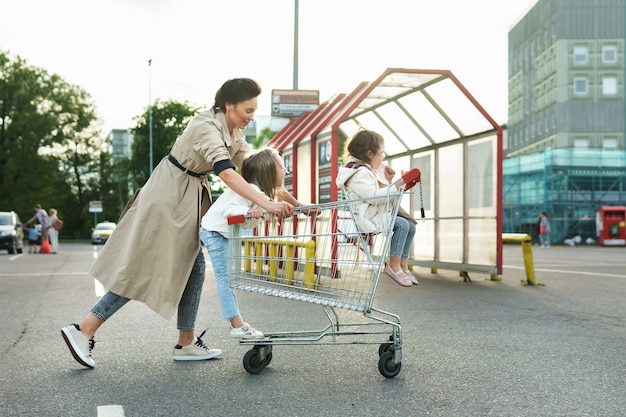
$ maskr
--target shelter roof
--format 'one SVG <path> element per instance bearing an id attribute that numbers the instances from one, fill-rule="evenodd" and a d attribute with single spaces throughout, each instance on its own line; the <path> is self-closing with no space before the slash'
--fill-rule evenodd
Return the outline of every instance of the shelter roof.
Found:
<path id="1" fill-rule="evenodd" d="M 281 149 L 299 142 L 314 133 L 324 136 L 337 128 L 347 137 L 352 136 L 360 127 L 376 131 L 385 138 L 385 151 L 390 156 L 412 153 L 417 150 L 439 146 L 446 142 L 459 140 L 499 129 L 497 124 L 449 70 L 387 68 L 374 82 L 361 82 L 353 92 L 347 95 L 339 95 L 321 105 L 315 111 L 302 115 L 298 124 L 290 129 L 285 128 L 270 142 Z"/>

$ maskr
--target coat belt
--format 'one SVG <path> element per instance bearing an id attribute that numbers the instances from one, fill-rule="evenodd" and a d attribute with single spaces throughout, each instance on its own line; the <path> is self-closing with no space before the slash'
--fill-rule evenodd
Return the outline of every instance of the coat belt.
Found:
<path id="1" fill-rule="evenodd" d="M 178 168 L 185 173 L 194 177 L 201 177 L 207 174 L 200 174 L 187 169 L 183 166 L 170 154 L 168 154 L 168 160 L 174 165 Z"/>

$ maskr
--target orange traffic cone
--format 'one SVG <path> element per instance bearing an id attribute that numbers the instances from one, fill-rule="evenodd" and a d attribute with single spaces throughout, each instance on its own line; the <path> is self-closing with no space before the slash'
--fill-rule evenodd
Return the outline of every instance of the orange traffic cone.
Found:
<path id="1" fill-rule="evenodd" d="M 40 248 L 40 253 L 43 254 L 49 254 L 52 252 L 50 243 L 46 240 L 43 240 L 43 241 Z"/>

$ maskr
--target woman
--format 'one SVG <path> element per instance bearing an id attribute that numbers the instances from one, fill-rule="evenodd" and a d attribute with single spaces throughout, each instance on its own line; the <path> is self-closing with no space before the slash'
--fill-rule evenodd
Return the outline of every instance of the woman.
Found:
<path id="1" fill-rule="evenodd" d="M 221 354 L 220 349 L 209 349 L 194 333 L 195 321 L 204 278 L 204 259 L 200 249 L 199 230 L 202 216 L 211 204 L 207 174 L 215 174 L 231 189 L 271 213 L 283 217 L 293 215 L 293 206 L 286 202 L 270 202 L 251 187 L 236 171 L 250 150 L 241 131 L 253 120 L 261 87 L 248 77 L 228 80 L 217 92 L 212 108 L 195 116 L 176 140 L 168 156 L 162 159 L 142 189 L 136 193 L 126 207 L 115 230 L 101 251 L 89 272 L 110 291 L 96 303 L 83 321 L 62 329 L 63 336 L 74 358 L 83 365 L 92 368 L 96 365 L 91 356 L 95 332 L 105 321 L 130 299 L 141 301 L 166 319 L 170 319 L 178 308 L 177 326 L 179 330 L 178 342 L 174 350 L 174 360 L 194 360 L 211 359 Z"/>
<path id="2" fill-rule="evenodd" d="M 55 229 L 54 225 L 59 220 L 57 216 L 57 210 L 53 208 L 50 208 L 49 213 L 49 223 L 50 225 L 48 229 L 52 253 L 53 254 L 57 254 L 58 250 L 58 236 L 59 232 Z"/>
<path id="3" fill-rule="evenodd" d="M 541 212 L 539 219 L 539 236 L 541 248 L 550 248 L 550 224 L 548 216 L 546 212 Z"/>
<path id="4" fill-rule="evenodd" d="M 336 181 L 337 186 L 344 188 L 348 199 L 358 199 L 374 197 L 383 197 L 387 195 L 387 188 L 390 184 L 396 172 L 387 165 L 384 170 L 385 179 L 377 173 L 384 159 L 384 140 L 380 134 L 366 130 L 360 130 L 345 145 L 344 159 L 347 163 L 339 169 Z M 385 268 L 385 273 L 402 286 L 410 286 L 419 284 L 408 268 L 408 260 L 415 233 L 415 222 L 396 215 L 390 247 L 390 258 L 389 263 Z M 379 229 L 381 222 L 387 221 L 387 208 L 385 204 L 370 204 L 366 201 L 357 208 L 358 212 L 357 219 L 361 231 L 368 232 Z M 401 179 L 396 185 L 398 189 L 405 183 Z"/>

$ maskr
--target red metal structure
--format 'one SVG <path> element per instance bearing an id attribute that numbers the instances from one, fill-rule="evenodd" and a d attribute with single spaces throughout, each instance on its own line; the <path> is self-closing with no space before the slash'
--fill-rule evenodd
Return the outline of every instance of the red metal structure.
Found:
<path id="1" fill-rule="evenodd" d="M 385 138 L 386 162 L 398 171 L 419 168 L 422 174 L 423 194 L 418 191 L 403 200 L 403 207 L 413 213 L 419 213 L 423 204 L 427 216 L 418 226 L 411 263 L 420 266 L 490 274 L 494 278 L 502 273 L 502 129 L 449 70 L 387 68 L 375 81 L 360 83 L 350 94 L 339 94 L 312 111 L 293 120 L 273 138 L 270 144 L 280 150 L 291 173 L 286 177 L 285 184 L 300 200 L 318 203 L 337 200 L 340 196 L 335 181 L 345 140 L 362 128 L 376 131 Z"/>

